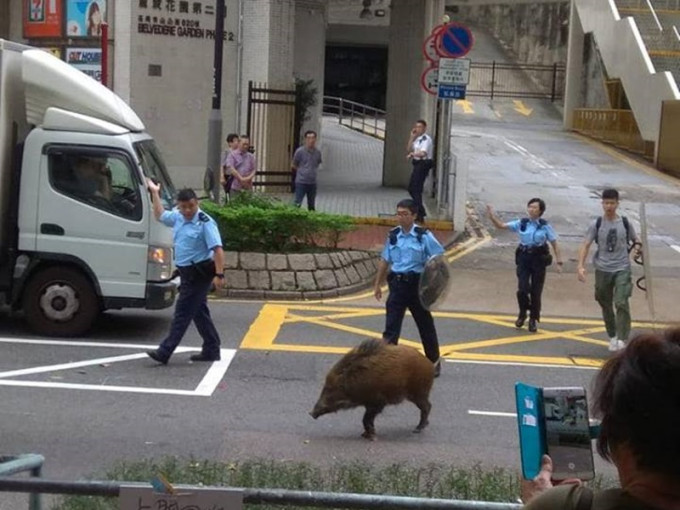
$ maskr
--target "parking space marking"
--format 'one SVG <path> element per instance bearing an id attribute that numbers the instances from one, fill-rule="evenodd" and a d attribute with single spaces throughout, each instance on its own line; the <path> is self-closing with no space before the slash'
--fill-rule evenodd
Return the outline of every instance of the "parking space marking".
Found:
<path id="1" fill-rule="evenodd" d="M 102 357 L 73 362 L 39 366 L 22 369 L 0 372 L 0 386 L 5 386 L 100 391 L 187 396 L 198 396 L 207 397 L 212 395 L 228 369 L 236 353 L 236 349 L 221 349 L 221 360 L 211 363 L 208 369 L 196 388 L 192 390 L 95 384 L 67 383 L 62 382 L 46 381 L 17 380 L 12 378 L 80 368 L 105 364 L 110 364 L 147 358 L 146 352 L 114 356 Z M 149 350 L 150 344 L 125 344 L 33 339 L 15 339 L 2 337 L 0 343 L 12 343 L 22 345 L 30 345 L 138 349 Z M 200 348 L 179 346 L 174 353 L 200 352 Z"/>
<path id="2" fill-rule="evenodd" d="M 545 318 L 541 320 L 541 329 L 538 333 L 520 334 L 514 324 L 515 317 L 508 315 L 454 312 L 433 312 L 435 318 L 465 320 L 512 329 L 516 334 L 456 343 L 441 344 L 440 349 L 443 357 L 446 361 L 511 365 L 552 366 L 587 368 L 597 368 L 603 364 L 605 358 L 591 358 L 583 356 L 533 355 L 503 353 L 471 352 L 477 349 L 553 340 L 564 340 L 606 347 L 609 342 L 588 336 L 604 332 L 602 321 L 593 319 Z M 302 353 L 345 354 L 353 346 L 319 345 L 277 342 L 281 329 L 289 325 L 309 324 L 356 335 L 360 338 L 374 337 L 381 338 L 382 330 L 342 323 L 343 319 L 384 317 L 384 309 L 373 307 L 296 304 L 267 304 L 263 306 L 242 341 L 241 348 Z M 399 342 L 422 350 L 421 342 L 402 337 Z M 633 327 L 658 328 L 665 325 L 642 322 L 636 322 Z M 551 325 L 568 327 L 563 330 L 550 328 Z"/>

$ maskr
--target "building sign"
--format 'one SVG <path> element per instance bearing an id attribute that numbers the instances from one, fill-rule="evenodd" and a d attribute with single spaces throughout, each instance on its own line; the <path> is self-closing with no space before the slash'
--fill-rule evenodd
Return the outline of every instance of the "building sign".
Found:
<path id="1" fill-rule="evenodd" d="M 30 39 L 48 37 L 62 37 L 63 4 L 62 0 L 24 0 L 23 25 L 23 38 Z"/>
<path id="2" fill-rule="evenodd" d="M 67 48 L 66 53 L 66 62 L 83 72 L 97 81 L 101 82 L 101 49 L 95 48 Z"/>
<path id="3" fill-rule="evenodd" d="M 66 0 L 67 8 L 67 23 L 66 25 L 67 37 L 101 37 L 101 24 L 106 21 L 107 7 L 107 0 Z"/>
<path id="4" fill-rule="evenodd" d="M 137 33 L 150 35 L 213 40 L 215 38 L 214 19 L 216 8 L 214 2 L 204 2 L 189 0 L 138 0 Z M 235 34 L 225 29 L 224 41 L 235 41 Z"/>

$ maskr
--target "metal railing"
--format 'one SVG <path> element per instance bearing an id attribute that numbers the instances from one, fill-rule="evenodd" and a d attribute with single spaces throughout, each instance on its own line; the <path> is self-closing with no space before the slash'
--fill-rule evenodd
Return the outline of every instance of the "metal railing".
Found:
<path id="1" fill-rule="evenodd" d="M 565 85 L 565 65 L 558 63 L 550 65 L 516 64 L 499 63 L 493 62 L 472 62 L 470 69 L 470 81 L 467 87 L 467 96 L 498 97 L 529 98 L 548 99 L 553 102 L 563 98 Z"/>
<path id="2" fill-rule="evenodd" d="M 368 135 L 384 140 L 385 136 L 385 110 L 352 101 L 338 97 L 330 96 L 323 96 L 323 113 L 329 115 L 337 116 L 339 123 Z"/>
<path id="3" fill-rule="evenodd" d="M 573 130 L 590 137 L 642 155 L 646 157 L 653 156 L 653 144 L 644 140 L 641 135 L 633 114 L 632 110 L 600 109 L 574 109 Z"/>
<path id="4" fill-rule="evenodd" d="M 521 505 L 513 503 L 499 503 L 480 501 L 450 500 L 400 496 L 321 492 L 274 489 L 230 488 L 230 490 L 241 491 L 244 503 L 257 505 L 262 504 L 327 508 L 368 509 L 392 509 L 415 510 L 421 509 L 444 510 L 519 510 Z M 80 495 L 86 496 L 119 497 L 122 486 L 142 486 L 138 484 L 104 481 L 84 481 L 70 482 L 40 479 L 0 478 L 0 492 L 25 492 L 33 494 Z M 178 489 L 191 491 L 191 486 L 177 486 Z"/>
<path id="5" fill-rule="evenodd" d="M 24 472 L 30 472 L 32 477 L 40 477 L 45 458 L 41 455 L 33 454 L 25 454 L 16 456 L 0 456 L 0 477 L 7 477 Z M 35 493 L 31 492 L 29 497 L 29 510 L 41 510 L 41 498 L 40 493 Z M 30 492 L 21 490 L 17 492 Z"/>

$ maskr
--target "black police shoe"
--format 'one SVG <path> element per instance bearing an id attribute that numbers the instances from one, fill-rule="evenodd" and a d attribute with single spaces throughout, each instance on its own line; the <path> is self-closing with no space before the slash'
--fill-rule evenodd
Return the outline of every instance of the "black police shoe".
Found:
<path id="1" fill-rule="evenodd" d="M 209 362 L 218 361 L 220 360 L 220 356 L 219 354 L 215 356 L 210 356 L 203 353 L 192 355 L 191 354 L 190 359 L 191 361 L 200 362 Z"/>
<path id="2" fill-rule="evenodd" d="M 151 350 L 146 352 L 146 353 L 149 357 L 155 361 L 164 365 L 168 365 L 169 358 L 162 356 L 162 354 L 157 350 Z"/>
<path id="3" fill-rule="evenodd" d="M 526 315 L 520 314 L 515 322 L 515 326 L 518 328 L 522 328 L 526 320 Z"/>
<path id="4" fill-rule="evenodd" d="M 528 330 L 531 332 L 536 332 L 537 330 L 537 321 L 534 319 L 530 319 L 529 321 Z"/>

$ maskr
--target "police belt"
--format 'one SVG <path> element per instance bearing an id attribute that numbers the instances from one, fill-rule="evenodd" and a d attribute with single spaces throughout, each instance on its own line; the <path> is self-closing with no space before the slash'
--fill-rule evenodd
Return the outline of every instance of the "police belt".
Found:
<path id="1" fill-rule="evenodd" d="M 517 248 L 518 253 L 535 254 L 543 254 L 549 252 L 547 244 L 537 245 L 533 245 L 529 246 L 520 244 Z"/>
<path id="2" fill-rule="evenodd" d="M 418 282 L 420 278 L 420 273 L 412 271 L 404 273 L 390 272 L 387 278 L 388 282 L 394 281 L 408 283 Z"/>
<path id="3" fill-rule="evenodd" d="M 206 259 L 206 260 L 186 266 L 177 267 L 180 277 L 185 280 L 190 281 L 197 279 L 202 279 L 211 280 L 215 275 L 215 267 L 213 259 Z"/>

